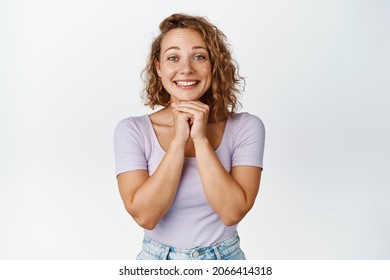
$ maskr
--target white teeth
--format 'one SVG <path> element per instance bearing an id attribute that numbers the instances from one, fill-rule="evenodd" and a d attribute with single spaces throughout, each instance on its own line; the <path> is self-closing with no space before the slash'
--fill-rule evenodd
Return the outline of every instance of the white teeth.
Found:
<path id="1" fill-rule="evenodd" d="M 176 83 L 180 86 L 189 86 L 193 85 L 197 83 L 196 81 L 177 81 Z"/>

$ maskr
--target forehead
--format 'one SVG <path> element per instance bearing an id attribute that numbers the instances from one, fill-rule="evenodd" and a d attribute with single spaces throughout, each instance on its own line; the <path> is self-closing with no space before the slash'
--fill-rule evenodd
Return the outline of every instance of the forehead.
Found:
<path id="1" fill-rule="evenodd" d="M 161 43 L 161 50 L 167 49 L 171 47 L 176 46 L 180 48 L 180 46 L 184 47 L 189 46 L 189 47 L 196 46 L 201 46 L 205 48 L 207 48 L 207 46 L 200 32 L 194 29 L 188 28 L 176 28 L 167 32 L 163 37 Z"/>

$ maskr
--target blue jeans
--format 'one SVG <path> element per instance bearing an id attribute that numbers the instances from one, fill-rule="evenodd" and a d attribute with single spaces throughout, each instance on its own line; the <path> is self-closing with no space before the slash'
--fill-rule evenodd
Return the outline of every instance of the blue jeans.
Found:
<path id="1" fill-rule="evenodd" d="M 137 255 L 137 260 L 245 260 L 245 256 L 243 252 L 240 248 L 239 236 L 236 232 L 233 236 L 221 242 L 205 247 L 197 247 L 186 249 L 172 247 L 155 241 L 146 236 L 144 238 L 142 245 L 142 251 Z"/>

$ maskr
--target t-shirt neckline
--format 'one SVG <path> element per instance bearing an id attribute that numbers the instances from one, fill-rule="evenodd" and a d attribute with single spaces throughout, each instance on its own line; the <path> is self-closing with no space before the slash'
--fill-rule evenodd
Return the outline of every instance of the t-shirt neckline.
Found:
<path id="1" fill-rule="evenodd" d="M 161 151 L 162 151 L 164 155 L 166 152 L 161 145 L 156 134 L 155 130 L 154 130 L 152 122 L 149 115 L 147 114 L 143 116 L 147 119 L 148 126 L 149 124 L 149 129 L 150 129 L 153 136 L 153 140 Z M 221 141 L 220 142 L 218 146 L 214 151 L 216 154 L 218 151 L 223 145 L 226 140 L 225 141 L 226 135 L 227 133 L 230 128 L 231 117 L 229 116 L 228 115 L 224 129 L 224 130 Z M 185 159 L 187 159 L 191 160 L 196 159 L 196 156 L 190 157 L 189 156 L 185 156 Z"/>

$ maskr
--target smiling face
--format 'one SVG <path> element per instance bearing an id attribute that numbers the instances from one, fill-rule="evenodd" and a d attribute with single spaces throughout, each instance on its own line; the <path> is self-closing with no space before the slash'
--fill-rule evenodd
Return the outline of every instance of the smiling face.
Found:
<path id="1" fill-rule="evenodd" d="M 188 28 L 177 28 L 171 30 L 165 34 L 161 42 L 161 46 L 160 59 L 155 61 L 156 70 L 166 91 L 170 94 L 170 101 L 173 102 L 199 100 L 210 87 L 212 78 L 211 68 L 211 64 L 206 44 L 201 35 L 196 30 Z"/>

